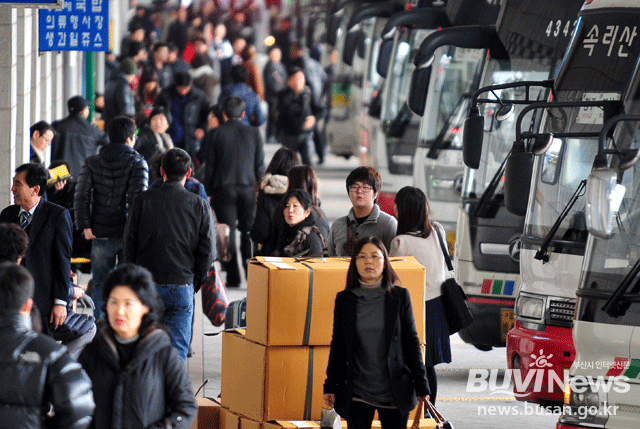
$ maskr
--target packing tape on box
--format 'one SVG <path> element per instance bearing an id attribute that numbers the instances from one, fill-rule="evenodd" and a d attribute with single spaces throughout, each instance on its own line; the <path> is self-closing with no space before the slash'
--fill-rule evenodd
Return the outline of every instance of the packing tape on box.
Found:
<path id="1" fill-rule="evenodd" d="M 313 301 L 313 293 L 314 275 L 314 271 L 313 267 L 309 264 L 303 262 L 302 265 L 306 266 L 310 270 L 309 277 L 309 282 L 308 295 L 306 315 L 304 331 L 302 344 L 305 346 L 309 345 L 310 332 L 311 328 L 312 307 Z"/>
<path id="2" fill-rule="evenodd" d="M 310 347 L 309 350 L 308 367 L 307 380 L 307 384 L 305 400 L 304 411 L 304 420 L 311 420 L 312 405 L 313 383 L 313 347 Z"/>

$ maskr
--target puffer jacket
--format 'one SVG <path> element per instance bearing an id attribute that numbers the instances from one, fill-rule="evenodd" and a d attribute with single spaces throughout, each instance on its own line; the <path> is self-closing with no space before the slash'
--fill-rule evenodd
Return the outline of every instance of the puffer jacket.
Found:
<path id="1" fill-rule="evenodd" d="M 116 116 L 123 115 L 133 119 L 136 113 L 135 104 L 135 96 L 124 73 L 118 70 L 114 70 L 109 76 L 105 89 L 105 105 L 103 111 L 103 118 L 105 121 L 105 125 L 107 128 L 109 124 Z"/>
<path id="2" fill-rule="evenodd" d="M 137 346 L 133 356 L 123 369 L 120 365 L 114 335 L 110 327 L 102 320 L 95 338 L 83 351 L 79 360 L 94 384 L 93 393 L 96 404 L 93 429 L 146 429 L 171 427 L 175 429 L 189 428 L 197 413 L 197 406 L 185 365 L 173 347 L 168 334 L 161 329 L 153 328 L 143 335 Z M 169 420 L 171 426 L 166 425 L 165 419 Z"/>
<path id="3" fill-rule="evenodd" d="M 29 318 L 21 315 L 0 317 L 0 377 L 3 387 L 0 391 L 0 429 L 45 428 L 45 415 L 51 402 L 55 411 L 57 427 L 62 428 L 84 429 L 90 426 L 95 405 L 93 399 L 90 379 L 80 365 L 73 361 L 66 351 L 66 347 L 57 344 L 52 338 L 34 332 L 29 329 Z"/>
<path id="4" fill-rule="evenodd" d="M 254 243 L 262 245 L 260 251 L 260 255 L 270 255 L 275 249 L 275 231 L 273 223 L 274 212 L 278 204 L 287 190 L 288 184 L 288 180 L 287 176 L 275 175 L 268 173 L 261 179 L 257 201 L 256 217 L 250 235 Z"/>
<path id="5" fill-rule="evenodd" d="M 76 228 L 80 230 L 91 228 L 94 235 L 99 238 L 122 237 L 127 219 L 128 212 L 136 197 L 148 187 L 148 166 L 143 157 L 130 147 L 122 144 L 111 143 L 100 150 L 99 154 L 88 158 L 83 166 L 77 183 L 74 201 L 74 207 Z"/>

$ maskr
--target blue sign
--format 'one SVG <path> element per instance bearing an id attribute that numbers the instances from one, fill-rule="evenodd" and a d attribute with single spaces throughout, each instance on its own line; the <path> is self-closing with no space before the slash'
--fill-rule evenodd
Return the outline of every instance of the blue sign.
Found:
<path id="1" fill-rule="evenodd" d="M 40 9 L 39 14 L 39 51 L 109 51 L 109 31 L 108 0 L 64 0 L 63 8 L 59 10 L 52 10 Z"/>

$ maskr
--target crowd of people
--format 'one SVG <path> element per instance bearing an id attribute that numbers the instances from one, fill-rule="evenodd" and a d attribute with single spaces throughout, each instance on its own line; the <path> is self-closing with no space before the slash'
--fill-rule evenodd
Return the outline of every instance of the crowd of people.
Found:
<path id="1" fill-rule="evenodd" d="M 324 161 L 324 137 L 331 70 L 326 70 L 290 37 L 291 23 L 286 17 L 273 20 L 272 31 L 277 44 L 268 48 L 269 61 L 260 72 L 251 21 L 258 19 L 251 1 L 227 11 L 215 2 L 204 2 L 201 9 L 149 10 L 139 6 L 122 43 L 122 58 L 108 57 L 109 72 L 101 112 L 105 131 L 88 122 L 90 102 L 78 95 L 68 99 L 68 117 L 50 124 L 42 120 L 31 127 L 31 160 L 16 169 L 11 190 L 15 203 L 0 212 L 0 339 L 6 364 L 1 370 L 19 393 L 10 395 L 0 388 L 0 413 L 0 427 L 79 427 L 189 427 L 197 409 L 185 365 L 193 333 L 194 297 L 216 258 L 216 222 L 230 226 L 229 260 L 220 261 L 229 288 L 241 286 L 251 256 L 351 256 L 346 290 L 337 296 L 330 358 L 324 390 L 326 402 L 347 419 L 350 428 L 368 427 L 377 409 L 384 428 L 406 427 L 406 420 L 418 397 L 436 399 L 437 385 L 434 365 L 452 360 L 439 288 L 448 274 L 438 238 L 445 230 L 430 218 L 425 193 L 409 186 L 398 191 L 394 217 L 382 212 L 377 202 L 383 180 L 373 167 L 357 167 L 346 178 L 346 191 L 353 207 L 330 225 L 318 195 L 318 178 L 312 166 L 312 148 L 316 149 L 319 164 Z M 423 363 L 407 290 L 399 287 L 388 256 L 411 255 L 426 267 L 427 353 Z M 93 317 L 74 312 L 73 302 L 86 298 L 70 265 L 71 255 L 91 257 Z M 282 143 L 267 166 L 260 127 L 266 121 L 266 141 Z M 399 336 L 385 346 L 385 332 L 397 317 Z M 48 146 L 53 160 L 48 169 L 44 166 Z M 392 353 L 398 363 L 388 368 Z"/>

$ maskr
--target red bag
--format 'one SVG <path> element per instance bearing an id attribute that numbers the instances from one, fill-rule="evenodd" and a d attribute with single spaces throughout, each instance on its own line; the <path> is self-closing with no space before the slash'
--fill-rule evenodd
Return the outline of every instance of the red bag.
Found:
<path id="1" fill-rule="evenodd" d="M 201 292 L 203 311 L 214 326 L 218 327 L 224 325 L 226 312 L 230 301 L 224 284 L 219 274 L 213 265 L 208 274 L 201 287 Z"/>

